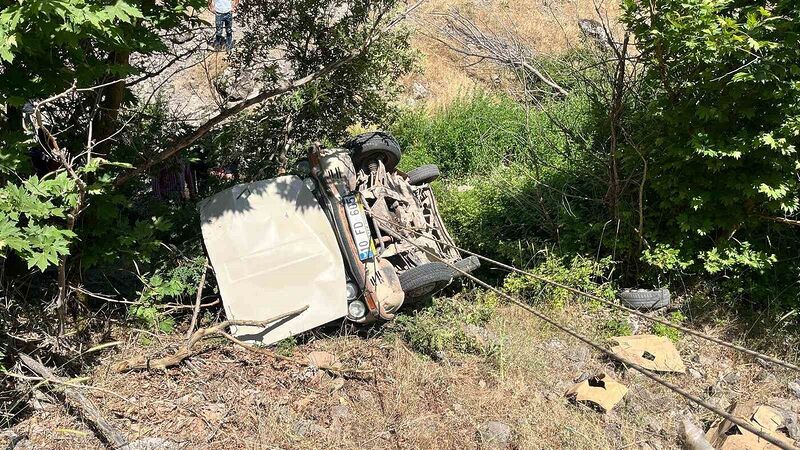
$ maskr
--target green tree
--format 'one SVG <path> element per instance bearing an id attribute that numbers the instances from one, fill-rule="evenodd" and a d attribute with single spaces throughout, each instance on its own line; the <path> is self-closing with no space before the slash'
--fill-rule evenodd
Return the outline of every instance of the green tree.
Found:
<path id="1" fill-rule="evenodd" d="M 647 83 L 656 88 L 657 93 L 647 112 L 649 126 L 656 127 L 657 135 L 649 152 L 651 170 L 648 179 L 650 217 L 663 224 L 649 237 L 656 241 L 670 243 L 681 250 L 683 259 L 701 262 L 706 271 L 713 273 L 732 267 L 762 269 L 772 263 L 781 244 L 796 246 L 796 239 L 776 241 L 782 231 L 771 231 L 765 222 L 781 222 L 788 225 L 800 225 L 794 218 L 800 207 L 800 159 L 797 152 L 800 135 L 800 4 L 793 0 L 773 1 L 709 0 L 658 0 L 645 2 L 624 0 L 624 21 L 636 36 L 636 44 L 647 67 Z"/>

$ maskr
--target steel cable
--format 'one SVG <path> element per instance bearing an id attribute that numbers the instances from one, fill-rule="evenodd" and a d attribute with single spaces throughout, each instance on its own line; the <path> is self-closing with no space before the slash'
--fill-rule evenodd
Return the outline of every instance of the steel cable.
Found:
<path id="1" fill-rule="evenodd" d="M 780 359 L 715 337 L 687 327 L 656 317 L 651 316 L 619 304 L 610 301 L 594 294 L 588 293 L 547 278 L 537 274 L 514 267 L 462 248 L 450 243 L 428 236 L 423 237 L 447 246 L 510 271 L 526 275 L 543 282 L 591 299 L 603 304 L 632 314 L 650 321 L 659 323 L 722 346 L 730 348 L 774 364 L 800 372 L 800 366 L 791 363 Z M 420 236 L 424 236 L 421 232 L 412 228 L 406 227 L 373 215 L 372 218 L 415 233 Z"/>
<path id="2" fill-rule="evenodd" d="M 690 401 L 710 411 L 766 441 L 784 450 L 800 450 L 796 447 L 767 434 L 758 429 L 754 425 L 732 415 L 688 392 L 674 384 L 663 379 L 651 371 L 625 358 L 619 356 L 578 332 L 560 323 L 530 306 L 486 283 L 465 271 L 446 261 L 440 261 L 487 289 L 493 292 L 515 305 L 532 314 L 541 320 L 594 348 L 614 360 L 643 374 L 644 376 L 678 394 Z M 416 248 L 430 255 L 439 258 L 434 252 L 417 244 L 406 237 L 400 235 L 393 230 L 381 227 L 382 230 L 397 239 L 404 240 Z"/>

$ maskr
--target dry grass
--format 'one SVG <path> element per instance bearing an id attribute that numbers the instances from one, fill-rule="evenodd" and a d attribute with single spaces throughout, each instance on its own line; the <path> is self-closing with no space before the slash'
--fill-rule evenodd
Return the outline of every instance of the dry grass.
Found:
<path id="1" fill-rule="evenodd" d="M 504 343 L 493 357 L 455 354 L 444 362 L 435 362 L 410 350 L 402 340 L 386 337 L 333 336 L 296 347 L 295 355 L 321 349 L 337 355 L 346 366 L 377 367 L 376 375 L 359 378 L 337 378 L 320 371 L 276 361 L 225 344 L 192 359 L 191 363 L 165 372 L 112 374 L 107 367 L 121 359 L 156 350 L 139 346 L 134 333 L 125 348 L 105 358 L 92 374 L 92 385 L 101 389 L 86 390 L 109 419 L 132 439 L 158 436 L 176 441 L 188 449 L 261 448 L 415 448 L 448 449 L 476 448 L 476 429 L 486 421 L 497 420 L 512 426 L 519 449 L 568 448 L 574 449 L 671 448 L 678 446 L 677 422 L 685 410 L 695 411 L 686 402 L 641 376 L 626 372 L 574 341 L 546 327 L 522 311 L 508 307 L 499 310 L 489 327 L 504 338 Z M 770 370 L 776 376 L 764 381 L 755 381 L 764 370 L 759 365 L 684 337 L 677 345 L 688 365 L 706 374 L 699 381 L 686 374 L 666 376 L 696 394 L 721 402 L 749 399 L 786 405 L 786 373 Z M 14 428 L 17 433 L 27 433 L 30 448 L 102 448 L 91 432 L 57 403 L 46 402 Z M 562 395 L 579 374 L 611 371 L 631 389 L 623 402 L 608 415 L 568 403 Z M 560 320 L 599 336 L 607 311 L 589 311 L 579 304 L 554 312 Z M 722 377 L 735 372 L 740 376 L 737 383 L 718 382 Z M 161 346 L 176 345 L 178 336 L 165 338 Z M 698 417 L 709 421 L 712 416 L 699 413 Z M 714 395 L 706 394 L 713 385 Z"/>
<path id="2" fill-rule="evenodd" d="M 424 3 L 411 22 L 418 32 L 413 39 L 413 44 L 423 56 L 419 71 L 407 77 L 403 82 L 412 93 L 414 83 L 422 85 L 429 92 L 424 101 L 427 107 L 432 108 L 448 104 L 455 98 L 468 93 L 477 88 L 492 89 L 503 83 L 502 70 L 489 63 L 483 63 L 469 67 L 452 51 L 434 39 L 437 35 L 437 28 L 440 24 L 432 14 L 457 8 L 483 28 L 502 34 L 509 32 L 514 34 L 537 54 L 557 55 L 576 45 L 581 36 L 577 21 L 584 18 L 593 19 L 616 24 L 620 13 L 617 2 L 596 0 L 524 0 L 520 1 L 476 0 L 429 0 Z"/>

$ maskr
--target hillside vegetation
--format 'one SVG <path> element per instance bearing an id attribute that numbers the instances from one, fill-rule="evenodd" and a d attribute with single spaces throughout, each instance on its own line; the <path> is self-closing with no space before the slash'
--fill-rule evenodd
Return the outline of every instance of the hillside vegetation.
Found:
<path id="1" fill-rule="evenodd" d="M 197 212 L 198 201 L 233 185 L 287 174 L 315 141 L 336 146 L 358 130 L 391 130 L 404 149 L 401 170 L 436 163 L 443 175 L 432 184 L 449 231 L 462 247 L 533 272 L 535 276 L 510 274 L 484 264 L 478 277 L 606 346 L 614 335 L 655 334 L 672 340 L 690 371 L 667 379 L 724 410 L 735 402 L 753 401 L 785 411 L 787 438 L 800 440 L 798 374 L 708 344 L 667 326 L 646 322 L 540 281 L 541 275 L 614 302 L 620 288 L 670 288 L 674 303 L 658 317 L 796 362 L 800 359 L 800 65 L 800 7 L 795 1 L 655 0 L 645 2 L 442 0 L 408 4 L 391 0 L 261 2 L 244 0 L 236 14 L 236 43 L 229 54 L 212 47 L 213 17 L 198 0 L 66 0 L 59 2 L 0 2 L 0 396 L 0 437 L 13 448 L 105 448 L 97 430 L 63 404 L 63 388 L 76 388 L 97 406 L 99 414 L 131 440 L 153 438 L 161 448 L 598 448 L 666 449 L 680 446 L 683 418 L 707 430 L 716 418 L 466 280 L 422 305 L 407 305 L 393 322 L 358 327 L 344 320 L 265 348 L 234 345 L 224 337 L 207 339 L 183 363 L 157 371 L 149 363 L 184 348 L 195 301 L 201 304 L 197 327 L 211 327 L 225 319 L 219 292 L 203 248 Z M 623 402 L 607 415 L 567 400 L 563 393 L 576 382 L 605 371 L 631 389 Z M 315 351 L 329 352 L 349 370 L 327 370 L 306 359 Z M 52 368 L 61 381 L 32 374 L 20 357 L 28 354 Z M 144 361 L 142 370 L 115 370 L 132 360 Z"/>

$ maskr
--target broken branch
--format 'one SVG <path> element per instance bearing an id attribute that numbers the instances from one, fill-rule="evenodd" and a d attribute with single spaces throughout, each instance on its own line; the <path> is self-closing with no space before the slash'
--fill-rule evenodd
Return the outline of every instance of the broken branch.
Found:
<path id="1" fill-rule="evenodd" d="M 143 357 L 139 357 L 117 363 L 111 369 L 116 372 L 124 372 L 144 369 L 149 370 L 153 369 L 162 370 L 179 364 L 184 360 L 196 354 L 200 351 L 195 347 L 198 342 L 214 336 L 220 336 L 229 340 L 233 339 L 239 345 L 254 349 L 255 348 L 228 335 L 224 330 L 230 326 L 250 326 L 265 327 L 272 323 L 297 315 L 307 310 L 309 306 L 305 306 L 300 309 L 281 314 L 265 320 L 227 320 L 213 326 L 196 330 L 189 337 L 186 343 L 173 354 L 163 357 L 154 359 Z M 263 354 L 268 354 L 277 359 L 287 358 L 264 349 Z"/>
<path id="2" fill-rule="evenodd" d="M 204 267 L 202 276 L 198 284 L 195 303 L 192 317 L 186 337 L 190 339 L 193 332 L 196 326 L 201 304 L 202 296 L 202 292 L 205 284 L 208 267 L 208 259 L 206 258 L 204 263 Z"/>
<path id="3" fill-rule="evenodd" d="M 128 443 L 127 438 L 110 424 L 102 415 L 99 409 L 87 398 L 81 393 L 71 388 L 65 379 L 56 376 L 45 366 L 31 357 L 25 354 L 19 354 L 20 359 L 25 366 L 45 380 L 50 382 L 51 389 L 60 392 L 65 398 L 65 402 L 67 406 L 79 412 L 81 416 L 91 424 L 93 428 L 97 430 L 100 438 L 115 448 L 125 447 Z M 62 386 L 56 389 L 55 386 Z"/>

